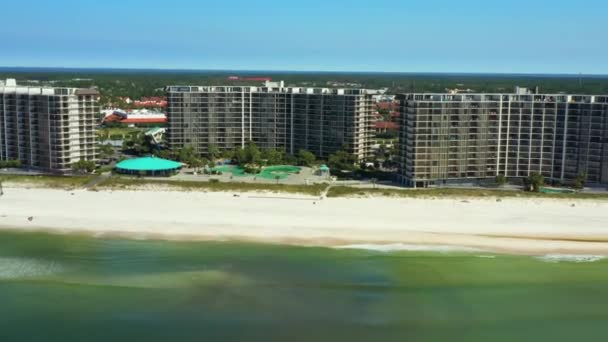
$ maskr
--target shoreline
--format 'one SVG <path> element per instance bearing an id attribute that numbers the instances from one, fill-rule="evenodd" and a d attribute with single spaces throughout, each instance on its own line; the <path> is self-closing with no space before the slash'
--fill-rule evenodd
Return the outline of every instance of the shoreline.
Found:
<path id="1" fill-rule="evenodd" d="M 600 241 L 584 241 L 576 240 L 514 237 L 485 237 L 474 235 L 455 235 L 443 234 L 439 237 L 430 238 L 432 234 L 426 235 L 422 233 L 408 232 L 410 239 L 392 240 L 358 240 L 322 237 L 307 239 L 298 239 L 284 236 L 266 237 L 257 237 L 233 235 L 171 234 L 165 234 L 156 232 L 107 230 L 102 231 L 82 229 L 14 227 L 0 226 L 0 231 L 22 233 L 41 233 L 59 235 L 83 236 L 93 238 L 124 239 L 138 241 L 199 242 L 213 242 L 244 243 L 302 247 L 320 247 L 324 248 L 399 251 L 443 251 L 471 253 L 492 253 L 510 255 L 533 256 L 562 255 L 587 256 L 597 256 L 608 257 L 608 242 Z"/>
<path id="2" fill-rule="evenodd" d="M 240 193 L 154 190 L 61 190 L 34 188 L 5 187 L 5 193 L 0 199 L 0 230 L 33 231 L 66 234 L 84 234 L 97 237 L 182 241 L 232 241 L 304 246 L 337 247 L 353 245 L 395 245 L 440 246 L 473 248 L 488 252 L 530 255 L 563 254 L 608 255 L 608 202 L 601 201 L 569 199 L 509 198 L 498 201 L 488 198 L 447 198 L 443 199 L 375 197 L 361 198 L 320 198 L 303 195 L 251 192 Z"/>

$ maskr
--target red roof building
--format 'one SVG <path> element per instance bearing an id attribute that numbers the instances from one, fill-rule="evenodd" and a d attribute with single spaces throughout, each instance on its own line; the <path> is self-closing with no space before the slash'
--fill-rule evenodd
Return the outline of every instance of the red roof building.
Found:
<path id="1" fill-rule="evenodd" d="M 167 122 L 167 118 L 127 118 L 129 119 L 120 120 L 120 123 L 129 124 L 164 124 Z"/>
<path id="2" fill-rule="evenodd" d="M 397 109 L 398 105 L 396 102 L 378 102 L 376 105 L 379 110 L 390 110 L 392 111 Z"/>
<path id="3" fill-rule="evenodd" d="M 148 111 L 144 109 L 144 110 L 137 111 L 129 113 L 118 110 L 109 115 L 104 118 L 103 122 L 116 122 L 124 124 L 164 124 L 167 122 L 167 118 L 164 113 Z"/>
<path id="4" fill-rule="evenodd" d="M 162 97 L 143 97 L 139 100 L 134 101 L 134 106 L 139 107 L 163 107 L 161 108 L 167 107 L 167 102 L 166 98 Z"/>
<path id="5" fill-rule="evenodd" d="M 375 128 L 377 133 L 385 133 L 388 131 L 394 131 L 398 130 L 399 126 L 398 124 L 394 122 L 384 121 L 379 121 L 375 122 Z"/>

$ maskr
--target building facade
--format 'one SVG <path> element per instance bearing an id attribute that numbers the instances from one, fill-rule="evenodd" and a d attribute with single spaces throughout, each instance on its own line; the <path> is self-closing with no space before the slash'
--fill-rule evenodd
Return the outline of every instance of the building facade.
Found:
<path id="1" fill-rule="evenodd" d="M 450 182 L 474 182 L 503 175 L 509 178 L 524 178 L 534 172 L 542 174 L 547 180 L 568 184 L 580 175 L 586 173 L 588 182 L 594 184 L 608 184 L 608 96 L 531 94 L 520 91 L 514 94 L 399 94 L 402 125 L 400 131 L 400 175 L 403 182 L 409 186 L 424 187 Z"/>
<path id="2" fill-rule="evenodd" d="M 0 83 L 0 160 L 19 160 L 24 167 L 59 172 L 69 172 L 73 163 L 82 160 L 96 161 L 95 114 L 99 112 L 98 103 L 99 92 L 92 89 L 60 88 L 32 87 L 18 86 L 14 80 L 8 80 Z"/>
<path id="3" fill-rule="evenodd" d="M 376 91 L 360 89 L 341 89 L 284 87 L 283 82 L 277 83 L 267 82 L 264 87 L 235 86 L 167 86 L 168 112 L 168 125 L 167 140 L 171 148 L 191 146 L 201 154 L 206 154 L 210 145 L 214 145 L 222 151 L 244 146 L 248 141 L 252 141 L 262 149 L 278 149 L 294 154 L 301 150 L 307 150 L 322 158 L 339 150 L 344 146 L 360 160 L 364 160 L 370 153 L 373 134 L 373 107 L 372 96 Z"/>

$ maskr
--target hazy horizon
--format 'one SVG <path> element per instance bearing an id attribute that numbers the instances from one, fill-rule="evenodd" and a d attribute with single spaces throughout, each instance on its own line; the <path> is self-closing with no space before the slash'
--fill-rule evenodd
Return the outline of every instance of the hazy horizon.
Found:
<path id="1" fill-rule="evenodd" d="M 562 1 L 534 1 L 514 0 L 507 3 L 487 3 L 480 0 L 464 0 L 456 3 L 444 0 L 405 3 L 394 0 L 379 0 L 372 4 L 358 0 L 351 1 L 348 6 L 315 0 L 295 4 L 269 0 L 261 4 L 242 0 L 212 4 L 189 0 L 166 1 L 148 0 L 123 1 L 59 0 L 52 2 L 39 2 L 24 11 L 22 3 L 6 3 L 2 10 L 12 15 L 5 17 L 0 32 L 4 37 L 0 65 L 31 67 L 116 68 L 232 70 L 283 70 L 343 72 L 478 73 L 522 74 L 608 74 L 607 47 L 604 43 L 603 13 L 608 9 L 608 2 L 596 0 L 580 0 L 575 7 Z"/>
<path id="2" fill-rule="evenodd" d="M 102 67 L 75 67 L 67 66 L 63 67 L 55 66 L 4 66 L 0 65 L 0 72 L 97 72 L 153 72 L 158 72 L 163 73 L 167 72 L 188 73 L 228 73 L 256 75 L 261 73 L 276 74 L 335 74 L 340 75 L 357 74 L 366 75 L 375 74 L 398 75 L 436 75 L 459 76 L 520 76 L 524 77 L 528 76 L 533 77 L 570 77 L 574 78 L 583 77 L 597 77 L 601 78 L 608 77 L 608 73 L 604 74 L 564 73 L 511 73 L 489 72 L 446 72 L 424 71 L 417 72 L 405 71 L 401 72 L 383 71 L 364 71 L 350 70 L 342 71 L 320 70 L 295 70 L 277 69 L 273 70 L 253 69 L 194 69 L 154 68 Z"/>

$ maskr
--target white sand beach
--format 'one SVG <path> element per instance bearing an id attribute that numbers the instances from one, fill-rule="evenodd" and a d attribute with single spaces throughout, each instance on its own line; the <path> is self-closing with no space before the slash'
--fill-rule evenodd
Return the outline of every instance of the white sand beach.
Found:
<path id="1" fill-rule="evenodd" d="M 238 198 L 232 193 L 218 193 L 152 190 L 122 191 L 100 191 L 5 188 L 4 195 L 0 197 L 0 229 L 43 230 L 67 233 L 87 233 L 99 236 L 109 235 L 178 240 L 235 240 L 306 245 L 336 246 L 370 244 L 409 244 L 471 247 L 491 251 L 537 255 L 553 253 L 608 255 L 608 201 L 509 198 L 498 202 L 492 198 L 460 200 L 456 199 L 340 198 L 319 199 L 303 196 L 251 193 L 240 193 Z"/>

